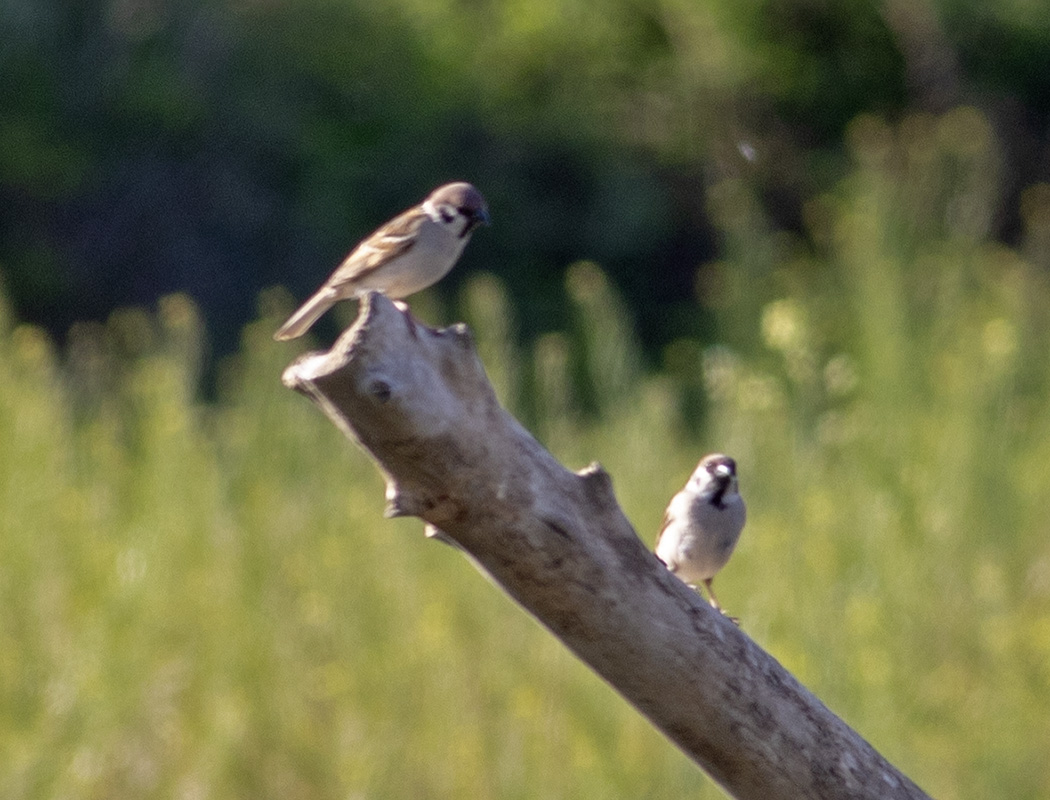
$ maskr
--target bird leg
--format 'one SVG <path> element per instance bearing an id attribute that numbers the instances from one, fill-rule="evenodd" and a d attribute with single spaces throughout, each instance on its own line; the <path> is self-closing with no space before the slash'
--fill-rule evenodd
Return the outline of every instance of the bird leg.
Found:
<path id="1" fill-rule="evenodd" d="M 713 589 L 713 578 L 707 578 L 702 581 L 708 592 L 710 605 L 733 623 L 739 626 L 739 619 L 726 613 L 726 612 L 721 606 Z"/>

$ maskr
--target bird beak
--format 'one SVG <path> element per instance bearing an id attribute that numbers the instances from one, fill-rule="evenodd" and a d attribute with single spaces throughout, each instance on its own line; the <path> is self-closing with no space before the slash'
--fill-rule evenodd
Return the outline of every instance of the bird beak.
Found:
<path id="1" fill-rule="evenodd" d="M 485 209 L 480 209 L 472 214 L 461 236 L 465 236 L 473 232 L 478 226 L 490 224 L 490 219 L 488 213 Z"/>

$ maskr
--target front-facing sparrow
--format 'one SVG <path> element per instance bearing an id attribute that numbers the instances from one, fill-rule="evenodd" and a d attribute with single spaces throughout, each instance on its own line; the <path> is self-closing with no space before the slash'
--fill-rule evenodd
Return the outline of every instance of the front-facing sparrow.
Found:
<path id="1" fill-rule="evenodd" d="M 655 553 L 671 572 L 695 588 L 701 583 L 706 587 L 713 607 L 724 614 L 712 587 L 713 578 L 730 558 L 745 522 L 746 514 L 745 504 L 739 493 L 735 460 L 723 454 L 711 454 L 702 458 L 684 488 L 673 497 L 665 513 L 664 522 L 657 541 Z"/>
<path id="2" fill-rule="evenodd" d="M 338 301 L 357 297 L 370 290 L 379 291 L 396 300 L 427 288 L 445 276 L 457 261 L 475 228 L 489 222 L 488 207 L 481 193 L 469 183 L 457 182 L 438 187 L 422 203 L 407 210 L 384 225 L 357 245 L 317 292 L 295 312 L 273 337 L 279 341 L 293 339 L 305 333 L 319 317 Z"/>

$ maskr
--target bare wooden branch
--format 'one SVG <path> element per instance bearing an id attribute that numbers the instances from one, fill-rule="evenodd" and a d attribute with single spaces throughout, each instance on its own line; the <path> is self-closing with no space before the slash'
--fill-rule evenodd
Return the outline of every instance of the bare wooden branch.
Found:
<path id="1" fill-rule="evenodd" d="M 697 594 L 669 573 L 641 542 L 615 500 L 609 476 L 596 463 L 576 474 L 565 468 L 498 404 L 465 326 L 433 331 L 378 294 L 364 298 L 359 318 L 329 352 L 304 356 L 284 371 L 284 384 L 312 398 L 339 428 L 373 455 L 387 479 L 388 516 L 416 515 L 454 540 L 502 587 L 735 797 L 766 800 L 814 798 L 925 798 L 925 794 L 828 709 L 743 632 L 711 609 Z"/>

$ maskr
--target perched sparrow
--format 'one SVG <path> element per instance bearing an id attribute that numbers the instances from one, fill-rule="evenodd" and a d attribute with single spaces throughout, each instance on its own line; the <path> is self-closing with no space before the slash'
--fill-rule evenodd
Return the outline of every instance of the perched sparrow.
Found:
<path id="1" fill-rule="evenodd" d="M 315 294 L 300 307 L 277 332 L 274 338 L 280 341 L 296 338 L 305 333 L 319 317 L 338 301 L 357 297 L 369 290 L 379 291 L 394 299 L 402 298 L 428 287 L 446 275 L 456 262 L 475 228 L 489 222 L 487 204 L 478 190 L 468 183 L 459 182 L 444 185 L 434 190 L 421 204 L 409 209 L 378 229 L 355 248 Z"/>
<path id="2" fill-rule="evenodd" d="M 722 454 L 710 454 L 701 460 L 684 488 L 673 497 L 665 513 L 664 522 L 657 541 L 655 553 L 671 572 L 695 588 L 700 582 L 706 586 L 712 607 L 724 614 L 712 587 L 713 578 L 731 556 L 745 522 L 746 508 L 738 490 L 735 460 Z"/>

